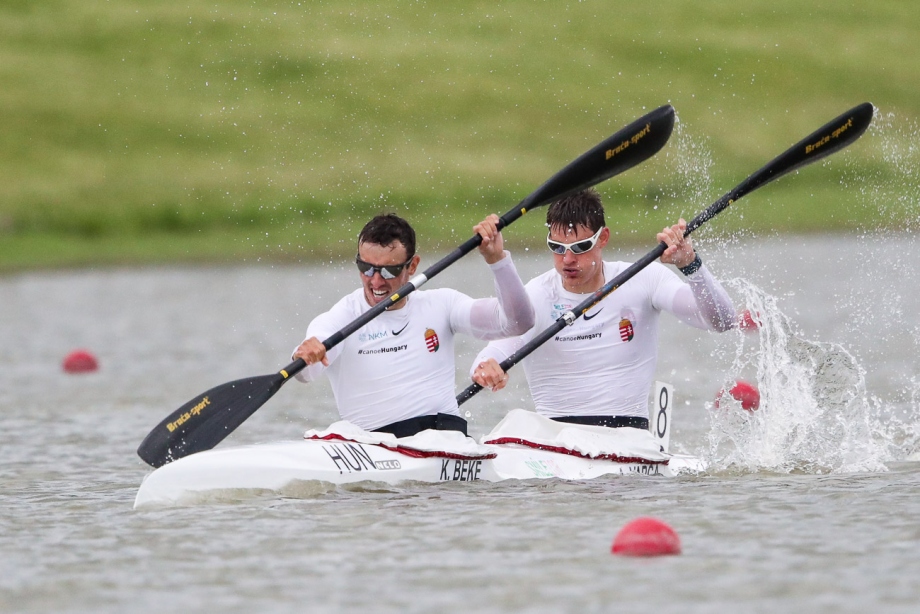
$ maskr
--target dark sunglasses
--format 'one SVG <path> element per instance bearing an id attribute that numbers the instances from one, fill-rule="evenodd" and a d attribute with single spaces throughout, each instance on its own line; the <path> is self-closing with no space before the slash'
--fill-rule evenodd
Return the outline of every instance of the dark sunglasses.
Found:
<path id="1" fill-rule="evenodd" d="M 548 233 L 547 240 L 547 245 L 554 254 L 560 255 L 564 255 L 567 249 L 577 255 L 587 252 L 594 248 L 604 227 L 603 225 L 592 237 L 579 241 L 571 243 L 563 243 L 551 240 Z"/>
<path id="2" fill-rule="evenodd" d="M 395 265 L 373 265 L 360 259 L 356 254 L 355 262 L 359 271 L 364 275 L 369 278 L 373 277 L 375 273 L 379 272 L 384 279 L 393 279 L 399 276 L 407 265 L 411 262 L 412 258 L 401 264 Z"/>

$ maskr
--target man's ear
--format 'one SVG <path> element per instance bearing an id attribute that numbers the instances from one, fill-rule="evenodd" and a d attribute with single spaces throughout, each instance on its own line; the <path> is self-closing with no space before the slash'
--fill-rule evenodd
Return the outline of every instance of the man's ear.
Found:
<path id="1" fill-rule="evenodd" d="M 601 248 L 605 247 L 609 240 L 610 236 L 610 229 L 605 226 L 600 235 L 598 240 L 597 247 Z"/>
<path id="2" fill-rule="evenodd" d="M 407 265 L 407 270 L 410 276 L 414 276 L 420 262 L 420 256 L 417 254 L 412 257 L 412 258 L 408 266 Z"/>

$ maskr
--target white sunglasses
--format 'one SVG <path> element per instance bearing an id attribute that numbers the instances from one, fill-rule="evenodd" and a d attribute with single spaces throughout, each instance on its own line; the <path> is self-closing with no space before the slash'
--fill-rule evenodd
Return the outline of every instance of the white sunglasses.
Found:
<path id="1" fill-rule="evenodd" d="M 554 254 L 560 255 L 564 255 L 567 249 L 574 254 L 578 255 L 589 251 L 594 248 L 604 227 L 603 225 L 592 237 L 571 243 L 563 243 L 551 240 L 549 232 L 547 236 L 547 245 Z"/>

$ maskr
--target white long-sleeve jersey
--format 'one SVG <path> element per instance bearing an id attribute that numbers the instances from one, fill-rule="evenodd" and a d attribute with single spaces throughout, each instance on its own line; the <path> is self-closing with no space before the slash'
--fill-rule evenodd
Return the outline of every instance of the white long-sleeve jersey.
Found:
<path id="1" fill-rule="evenodd" d="M 420 290 L 408 295 L 404 308 L 384 312 L 326 353 L 331 365 L 313 364 L 296 375 L 300 381 L 312 381 L 324 373 L 329 376 L 340 417 L 368 431 L 409 418 L 440 413 L 459 415 L 455 394 L 455 370 L 454 337 L 457 333 L 469 334 L 485 341 L 521 334 L 531 327 L 534 321 L 534 312 L 523 284 L 507 251 L 506 257 L 490 266 L 495 279 L 496 298 L 475 299 L 451 289 Z M 307 328 L 306 338 L 326 339 L 370 309 L 361 288 L 341 299 L 328 311 L 316 317 Z"/>
<path id="2" fill-rule="evenodd" d="M 595 305 L 572 325 L 563 329 L 522 361 L 537 413 L 549 417 L 572 416 L 629 416 L 648 417 L 648 397 L 657 364 L 660 312 L 667 311 L 696 328 L 724 331 L 734 326 L 736 316 L 731 299 L 704 265 L 683 283 L 677 275 L 660 263 L 652 263 Z M 474 360 L 470 373 L 484 360 L 492 357 L 501 363 L 537 334 L 550 326 L 566 311 L 571 310 L 591 295 L 566 292 L 558 272 L 551 270 L 531 280 L 526 287 L 536 311 L 536 325 L 524 335 L 491 342 Z M 610 280 L 630 265 L 624 262 L 604 262 L 605 279 Z"/>

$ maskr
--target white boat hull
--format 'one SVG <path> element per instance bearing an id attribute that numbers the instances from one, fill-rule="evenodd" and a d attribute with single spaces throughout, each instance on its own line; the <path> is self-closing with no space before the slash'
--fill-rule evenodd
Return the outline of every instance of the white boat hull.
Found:
<path id="1" fill-rule="evenodd" d="M 373 444 L 339 441 L 297 440 L 213 450 L 192 455 L 159 468 L 145 478 L 137 494 L 135 507 L 157 504 L 172 505 L 194 502 L 209 493 L 212 497 L 222 491 L 282 491 L 297 482 L 316 481 L 339 485 L 366 481 L 393 484 L 404 482 L 470 482 L 480 480 L 495 482 L 511 479 L 541 479 L 587 480 L 609 475 L 635 474 L 672 476 L 681 471 L 698 471 L 703 467 L 694 457 L 673 456 L 666 462 L 622 462 L 586 458 L 515 445 L 485 446 L 496 450 L 496 458 L 464 459 L 431 457 L 417 458 Z"/>
<path id="2" fill-rule="evenodd" d="M 702 463 L 694 457 L 666 454 L 669 421 L 670 387 L 660 384 L 659 404 L 653 412 L 652 432 L 563 424 L 523 410 L 512 410 L 479 445 L 456 432 L 425 431 L 414 438 L 397 439 L 391 435 L 369 433 L 347 423 L 337 423 L 324 432 L 308 431 L 306 439 L 211 450 L 194 454 L 160 467 L 145 478 L 136 496 L 135 507 L 192 503 L 240 491 L 285 492 L 298 483 L 315 482 L 339 485 L 360 482 L 395 484 L 406 482 L 433 483 L 540 479 L 589 480 L 604 476 L 629 474 L 673 476 L 678 473 L 703 471 Z"/>

